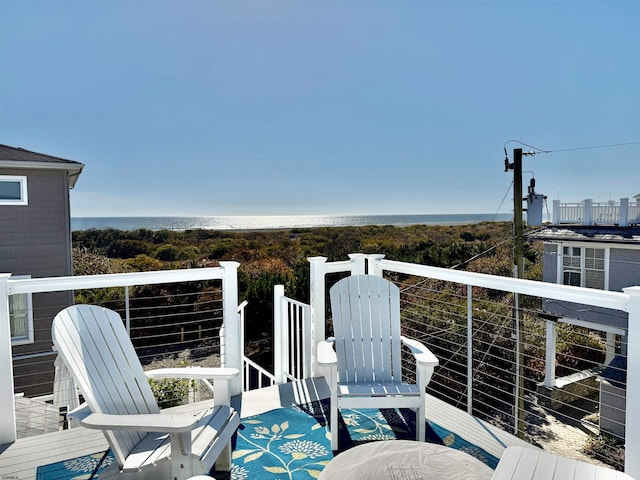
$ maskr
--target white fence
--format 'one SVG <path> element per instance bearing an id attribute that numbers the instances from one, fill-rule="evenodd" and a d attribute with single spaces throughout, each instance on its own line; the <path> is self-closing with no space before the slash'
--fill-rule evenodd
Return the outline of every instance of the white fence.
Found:
<path id="1" fill-rule="evenodd" d="M 593 202 L 590 198 L 578 203 L 561 203 L 557 200 L 553 200 L 553 212 L 552 223 L 556 225 L 563 224 L 600 225 L 613 225 L 624 226 L 640 224 L 640 202 L 630 202 L 628 198 L 621 198 L 619 203 L 613 202 Z"/>

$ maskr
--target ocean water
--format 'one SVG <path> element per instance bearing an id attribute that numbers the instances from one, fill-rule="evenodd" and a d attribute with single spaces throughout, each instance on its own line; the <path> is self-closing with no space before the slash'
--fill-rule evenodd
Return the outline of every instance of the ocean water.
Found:
<path id="1" fill-rule="evenodd" d="M 386 225 L 402 226 L 419 224 L 424 225 L 470 224 L 487 221 L 509 221 L 513 218 L 511 214 L 428 214 L 423 215 L 372 215 L 350 216 L 313 216 L 309 215 L 289 216 L 222 216 L 188 217 L 71 217 L 71 231 L 112 228 L 120 230 L 135 230 L 139 229 L 160 230 L 164 229 L 181 231 L 193 229 L 236 230 L 328 227 L 347 226 Z"/>

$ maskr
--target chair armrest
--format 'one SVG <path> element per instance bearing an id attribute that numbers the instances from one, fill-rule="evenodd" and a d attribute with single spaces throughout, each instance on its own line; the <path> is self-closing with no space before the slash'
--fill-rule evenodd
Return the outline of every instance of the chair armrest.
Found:
<path id="1" fill-rule="evenodd" d="M 402 343 L 410 349 L 415 358 L 417 363 L 435 367 L 439 364 L 438 358 L 424 345 L 421 342 L 401 336 Z"/>
<path id="2" fill-rule="evenodd" d="M 145 371 L 146 376 L 153 379 L 164 378 L 204 379 L 225 380 L 231 380 L 235 378 L 239 375 L 239 370 L 235 368 L 219 368 L 197 367 L 184 367 L 182 368 L 164 368 Z"/>
<path id="3" fill-rule="evenodd" d="M 193 429 L 200 419 L 198 415 L 185 414 L 181 415 L 152 414 L 119 415 L 92 413 L 84 417 L 80 422 L 84 428 L 106 430 L 156 432 L 175 433 L 186 432 Z"/>
<path id="4" fill-rule="evenodd" d="M 321 366 L 328 366 L 337 365 L 337 356 L 334 347 L 335 340 L 333 336 L 329 338 L 320 342 L 317 349 L 318 363 Z"/>
<path id="5" fill-rule="evenodd" d="M 67 418 L 79 421 L 81 421 L 85 418 L 92 413 L 89 408 L 86 402 L 84 402 L 67 413 Z"/>

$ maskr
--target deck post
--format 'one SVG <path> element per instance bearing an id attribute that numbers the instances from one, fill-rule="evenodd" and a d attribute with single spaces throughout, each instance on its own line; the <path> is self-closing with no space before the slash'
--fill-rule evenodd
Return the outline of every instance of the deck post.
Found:
<path id="1" fill-rule="evenodd" d="M 283 285 L 274 285 L 274 292 L 273 303 L 274 315 L 274 372 L 276 385 L 285 383 L 286 376 L 285 371 L 289 367 L 287 359 L 289 343 L 286 339 L 289 332 L 289 326 L 285 319 L 282 309 L 283 299 L 285 292 Z"/>
<path id="2" fill-rule="evenodd" d="M 640 396 L 640 286 L 624 288 L 623 292 L 629 296 L 629 300 L 627 368 L 626 415 L 625 426 L 626 430 L 625 473 L 635 478 L 640 478 L 640 403 L 636 401 Z"/>
<path id="3" fill-rule="evenodd" d="M 383 254 L 370 254 L 367 256 L 368 274 L 380 277 L 383 277 L 383 269 L 380 265 L 380 262 L 384 259 L 385 255 Z"/>
<path id="4" fill-rule="evenodd" d="M 240 371 L 240 375 L 230 382 L 230 395 L 238 395 L 242 393 L 243 385 L 243 357 L 244 345 L 241 345 L 243 335 L 242 335 L 240 323 L 240 316 L 238 312 L 238 293 L 237 270 L 240 263 L 233 261 L 221 261 L 220 266 L 222 270 L 223 308 L 223 315 L 225 354 L 223 358 L 224 362 L 224 367 L 236 368 Z"/>
<path id="5" fill-rule="evenodd" d="M 467 285 L 467 413 L 472 416 L 473 410 L 473 285 Z"/>
<path id="6" fill-rule="evenodd" d="M 12 274 L 0 274 L 0 383 L 3 387 L 0 390 L 0 407 L 3 413 L 0 417 L 0 444 L 11 443 L 17 439 L 14 394 L 14 386 L 12 356 L 11 331 L 10 326 L 8 280 Z"/>
<path id="7" fill-rule="evenodd" d="M 351 275 L 361 275 L 366 273 L 366 261 L 367 255 L 365 254 L 357 253 L 355 254 L 348 254 L 351 264 Z"/>
<path id="8" fill-rule="evenodd" d="M 310 263 L 310 294 L 311 320 L 311 337 L 312 341 L 311 348 L 311 373 L 312 377 L 319 375 L 320 371 L 317 364 L 317 347 L 320 342 L 325 340 L 326 336 L 326 315 L 325 294 L 326 296 L 325 277 L 325 266 L 328 258 L 319 256 L 307 258 Z"/>

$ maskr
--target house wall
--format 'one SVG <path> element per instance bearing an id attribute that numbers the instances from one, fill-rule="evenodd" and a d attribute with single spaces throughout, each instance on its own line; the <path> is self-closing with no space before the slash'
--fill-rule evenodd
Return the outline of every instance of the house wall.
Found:
<path id="1" fill-rule="evenodd" d="M 616 291 L 621 291 L 626 287 L 640 285 L 640 249 L 618 249 L 612 248 L 610 251 L 610 269 L 609 290 Z"/>
<path id="2" fill-rule="evenodd" d="M 2 168 L 0 174 L 27 176 L 28 206 L 0 205 L 0 272 L 37 277 L 64 276 L 72 274 L 68 172 L 62 170 L 12 169 Z M 15 390 L 30 395 L 51 392 L 51 383 L 53 379 L 53 356 L 49 354 L 52 346 L 50 329 L 52 320 L 56 313 L 72 303 L 72 292 L 33 294 L 34 344 L 18 345 L 13 347 L 15 377 L 16 381 Z M 45 352 L 47 356 L 21 360 L 20 356 Z"/>
<path id="3" fill-rule="evenodd" d="M 624 439 L 625 435 L 626 392 L 624 389 L 612 385 L 605 381 L 601 383 L 600 394 L 600 429 L 613 434 L 620 438 Z"/>
<path id="4" fill-rule="evenodd" d="M 591 308 L 587 309 L 581 304 L 543 299 L 543 310 L 561 316 L 606 324 L 626 330 L 628 317 L 624 312 L 601 308 Z M 610 248 L 609 290 L 619 291 L 628 286 L 640 285 L 640 249 L 616 248 Z M 553 283 L 557 283 L 558 278 L 557 243 L 545 243 L 544 250 L 543 281 Z"/>

